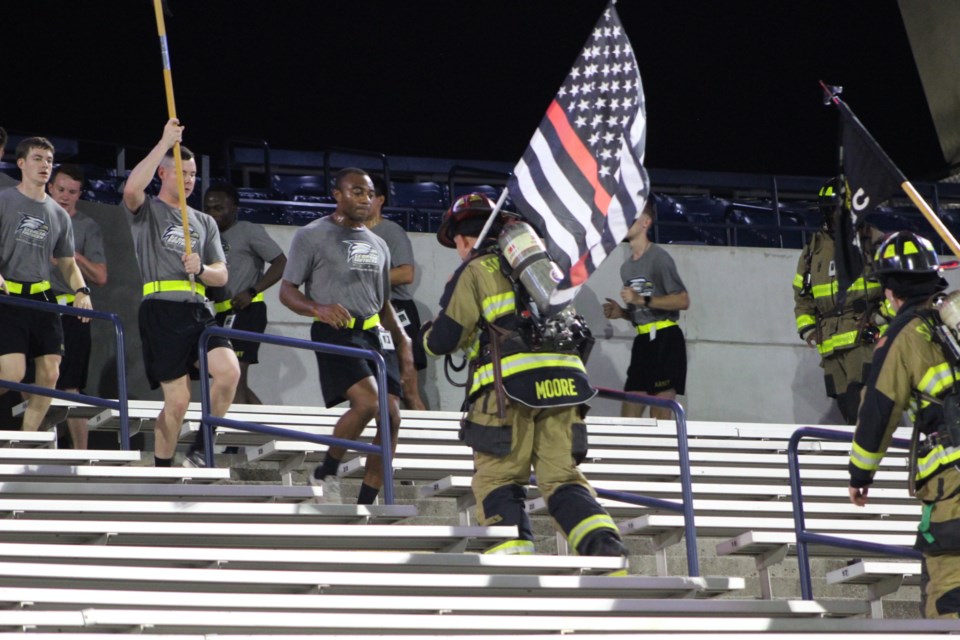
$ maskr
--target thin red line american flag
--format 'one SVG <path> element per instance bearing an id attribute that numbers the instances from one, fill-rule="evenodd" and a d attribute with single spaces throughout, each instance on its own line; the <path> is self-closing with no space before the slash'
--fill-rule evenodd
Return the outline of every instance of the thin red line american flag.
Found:
<path id="1" fill-rule="evenodd" d="M 542 235 L 550 255 L 565 275 L 550 299 L 552 308 L 559 308 L 570 302 L 587 279 L 624 237 L 649 195 L 649 180 L 643 165 L 646 131 L 645 101 L 635 55 L 612 2 L 605 10 L 531 140 L 507 187 L 518 212 Z"/>

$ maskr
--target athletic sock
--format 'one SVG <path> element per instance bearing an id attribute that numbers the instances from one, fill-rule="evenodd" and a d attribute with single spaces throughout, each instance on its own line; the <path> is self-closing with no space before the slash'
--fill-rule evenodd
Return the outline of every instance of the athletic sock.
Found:
<path id="1" fill-rule="evenodd" d="M 154 458 L 154 467 L 172 467 L 173 458 L 162 458 L 155 455 Z"/>
<path id="2" fill-rule="evenodd" d="M 357 505 L 367 505 L 374 504 L 380 490 L 370 486 L 365 483 L 362 483 L 359 491 Z"/>
<path id="3" fill-rule="evenodd" d="M 322 464 L 316 467 L 313 473 L 314 477 L 318 479 L 322 479 L 330 475 L 336 475 L 338 468 L 340 464 L 340 460 L 334 459 L 328 451 Z"/>

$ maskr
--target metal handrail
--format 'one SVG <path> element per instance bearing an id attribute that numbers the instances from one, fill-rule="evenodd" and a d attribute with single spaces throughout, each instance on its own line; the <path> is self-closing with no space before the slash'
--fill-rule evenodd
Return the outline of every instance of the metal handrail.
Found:
<path id="1" fill-rule="evenodd" d="M 681 494 L 682 499 L 680 503 L 652 497 L 595 488 L 599 496 L 629 503 L 681 512 L 684 518 L 684 533 L 689 577 L 696 577 L 700 576 L 693 505 L 692 483 L 685 411 L 680 403 L 675 400 L 599 387 L 595 387 L 599 397 L 659 407 L 668 409 L 674 414 L 676 421 L 680 470 Z"/>
<path id="2" fill-rule="evenodd" d="M 853 442 L 854 433 L 813 427 L 803 427 L 795 431 L 790 439 L 787 451 L 793 507 L 794 524 L 801 591 L 801 595 L 804 600 L 813 600 L 808 549 L 806 544 L 814 543 L 861 551 L 867 551 L 878 554 L 918 559 L 923 556 L 919 551 L 906 547 L 868 542 L 837 536 L 814 533 L 806 530 L 799 466 L 798 444 L 803 438 L 807 437 L 846 442 Z M 910 442 L 900 438 L 892 438 L 890 446 L 899 448 L 910 449 Z"/>
<path id="3" fill-rule="evenodd" d="M 382 355 L 376 351 L 299 339 L 218 327 L 209 327 L 200 335 L 199 346 L 200 352 L 201 432 L 203 437 L 205 462 L 207 467 L 213 468 L 213 428 L 220 426 L 350 449 L 362 452 L 382 455 L 384 485 L 384 503 L 394 504 L 392 459 L 393 459 L 387 396 L 386 364 Z M 219 417 L 212 415 L 207 357 L 209 340 L 213 335 L 241 340 L 309 350 L 335 355 L 372 360 L 376 366 L 381 444 L 376 445 L 328 436 L 319 435 Z"/>
<path id="4" fill-rule="evenodd" d="M 105 399 L 78 393 L 71 393 L 55 389 L 50 389 L 33 384 L 26 384 L 0 380 L 0 387 L 26 393 L 47 396 L 64 400 L 81 402 L 90 405 L 118 411 L 120 420 L 120 445 L 123 450 L 130 450 L 130 438 L 127 385 L 125 363 L 125 345 L 123 324 L 118 315 L 111 312 L 81 309 L 53 303 L 15 297 L 8 295 L 0 295 L 0 305 L 7 305 L 40 311 L 109 321 L 113 323 L 116 335 L 116 359 L 118 382 L 118 400 Z"/>

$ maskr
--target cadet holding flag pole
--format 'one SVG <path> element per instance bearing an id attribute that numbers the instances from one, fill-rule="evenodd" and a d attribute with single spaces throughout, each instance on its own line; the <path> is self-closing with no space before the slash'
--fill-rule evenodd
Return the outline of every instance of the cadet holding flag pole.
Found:
<path id="1" fill-rule="evenodd" d="M 164 0 L 154 0 L 154 7 L 163 63 L 163 73 L 168 115 L 169 120 L 177 120 L 174 96 L 168 44 L 167 40 L 164 15 L 166 9 Z M 185 195 L 185 187 L 183 175 L 183 164 L 180 143 L 178 140 L 173 147 L 174 170 L 177 176 L 177 185 L 180 202 L 181 221 L 184 232 L 184 237 L 189 237 L 188 227 L 189 229 L 188 208 Z M 190 273 L 189 278 L 193 291 L 196 291 L 194 274 Z M 190 256 L 192 250 L 189 242 L 185 244 L 185 255 Z"/>

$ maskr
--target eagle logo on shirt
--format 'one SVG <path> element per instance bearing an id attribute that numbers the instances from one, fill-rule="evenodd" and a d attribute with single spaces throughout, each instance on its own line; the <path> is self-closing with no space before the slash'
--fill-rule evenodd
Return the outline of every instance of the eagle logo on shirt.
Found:
<path id="1" fill-rule="evenodd" d="M 379 269 L 379 251 L 370 243 L 366 241 L 353 240 L 343 241 L 347 246 L 347 265 L 352 270 L 362 270 L 366 271 Z"/>
<path id="2" fill-rule="evenodd" d="M 39 246 L 43 245 L 50 231 L 47 221 L 43 218 L 26 214 L 22 214 L 16 230 L 15 235 L 17 241 Z"/>
<path id="3" fill-rule="evenodd" d="M 185 253 L 185 245 L 182 225 L 169 225 L 161 236 L 161 243 L 167 250 L 182 254 Z M 191 248 L 196 253 L 196 248 L 199 242 L 199 233 L 190 226 Z"/>

